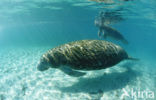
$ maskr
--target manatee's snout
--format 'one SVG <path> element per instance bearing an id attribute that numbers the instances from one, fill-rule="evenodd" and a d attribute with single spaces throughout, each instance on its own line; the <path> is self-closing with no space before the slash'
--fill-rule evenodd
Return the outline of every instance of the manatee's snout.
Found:
<path id="1" fill-rule="evenodd" d="M 40 71 L 44 71 L 48 69 L 49 69 L 50 65 L 49 67 L 49 64 L 43 62 L 39 62 L 38 66 L 37 64 L 37 69 Z"/>

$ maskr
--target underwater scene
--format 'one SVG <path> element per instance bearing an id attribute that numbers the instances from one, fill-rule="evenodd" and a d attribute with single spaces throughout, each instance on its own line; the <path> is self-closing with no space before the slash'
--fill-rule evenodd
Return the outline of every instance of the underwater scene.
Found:
<path id="1" fill-rule="evenodd" d="M 1 0 L 0 5 L 0 100 L 156 100 L 156 0 Z"/>

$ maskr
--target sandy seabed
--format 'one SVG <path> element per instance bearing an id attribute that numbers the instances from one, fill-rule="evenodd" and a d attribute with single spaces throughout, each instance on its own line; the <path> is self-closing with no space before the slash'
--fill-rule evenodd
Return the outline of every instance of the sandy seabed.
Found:
<path id="1" fill-rule="evenodd" d="M 145 96 L 144 94 L 144 98 L 139 98 L 138 95 L 134 98 L 126 96 L 122 97 L 123 92 L 124 94 L 123 88 L 130 94 L 132 90 L 137 91 L 152 91 L 155 93 L 154 96 L 156 95 L 156 71 L 149 68 L 153 68 L 156 67 L 156 63 L 150 64 L 145 61 L 136 61 L 138 62 L 130 61 L 124 61 L 117 65 L 113 67 L 98 71 L 88 71 L 86 75 L 82 77 L 72 77 L 65 74 L 57 69 L 50 69 L 46 71 L 41 72 L 36 69 L 37 64 L 42 54 L 52 47 L 26 47 L 24 48 L 6 48 L 0 49 L 0 100 L 148 100 L 156 100 L 156 98 L 151 99 Z"/>

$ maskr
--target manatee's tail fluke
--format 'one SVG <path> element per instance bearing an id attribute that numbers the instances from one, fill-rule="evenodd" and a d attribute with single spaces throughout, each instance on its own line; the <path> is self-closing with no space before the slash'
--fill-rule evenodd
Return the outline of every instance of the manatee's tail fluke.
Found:
<path id="1" fill-rule="evenodd" d="M 130 57 L 130 56 L 126 59 L 130 60 L 139 61 L 141 59 Z"/>

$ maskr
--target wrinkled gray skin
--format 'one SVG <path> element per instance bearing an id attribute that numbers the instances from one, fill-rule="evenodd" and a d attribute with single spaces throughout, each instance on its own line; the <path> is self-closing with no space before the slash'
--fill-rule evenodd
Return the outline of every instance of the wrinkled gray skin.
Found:
<path id="1" fill-rule="evenodd" d="M 108 25 L 112 22 L 107 21 L 104 16 L 103 13 L 97 18 L 96 17 L 94 24 L 95 22 L 95 26 L 96 26 L 100 29 L 98 31 L 98 35 L 101 39 L 101 37 L 105 37 L 103 38 L 106 39 L 108 37 L 112 38 L 116 40 L 120 41 L 125 44 L 128 44 L 128 42 L 120 32 L 113 28 L 109 26 Z"/>
<path id="2" fill-rule="evenodd" d="M 44 54 L 43 54 L 37 67 L 38 70 L 40 71 L 44 71 L 50 68 L 58 68 L 67 74 L 73 76 L 81 76 L 86 74 L 76 71 L 77 70 L 85 71 L 92 70 L 98 70 L 107 68 L 112 66 L 116 64 L 125 59 L 129 59 L 129 58 L 126 52 L 121 47 L 110 42 L 108 42 L 101 40 L 81 40 L 79 41 L 71 42 L 57 47 L 50 50 Z M 65 68 L 61 66 L 68 66 L 68 68 Z"/>

